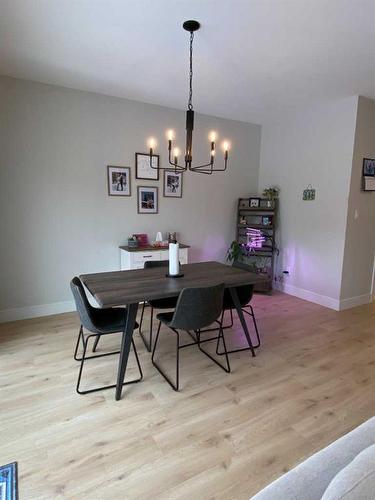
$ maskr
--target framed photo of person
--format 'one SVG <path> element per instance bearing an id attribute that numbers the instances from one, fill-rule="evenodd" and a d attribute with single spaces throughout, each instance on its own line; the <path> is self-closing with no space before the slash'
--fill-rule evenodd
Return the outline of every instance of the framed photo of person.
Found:
<path id="1" fill-rule="evenodd" d="M 164 186 L 163 193 L 164 197 L 182 198 L 182 183 L 183 177 L 182 172 L 177 172 L 177 173 L 173 170 L 164 170 Z"/>
<path id="2" fill-rule="evenodd" d="M 363 161 L 363 190 L 366 191 L 375 191 L 375 159 L 364 158 Z"/>
<path id="3" fill-rule="evenodd" d="M 154 214 L 158 213 L 158 188 L 154 187 L 138 186 L 137 191 L 138 197 L 137 195 L 138 211 L 139 214 Z"/>
<path id="4" fill-rule="evenodd" d="M 150 162 L 150 157 L 148 154 L 140 153 L 135 153 L 135 169 L 136 179 L 159 180 L 159 168 L 158 170 L 159 162 L 159 155 L 152 155 L 152 165 L 154 168 L 151 167 Z"/>
<path id="5" fill-rule="evenodd" d="M 108 196 L 131 196 L 131 184 L 130 167 L 107 166 L 108 190 Z"/>

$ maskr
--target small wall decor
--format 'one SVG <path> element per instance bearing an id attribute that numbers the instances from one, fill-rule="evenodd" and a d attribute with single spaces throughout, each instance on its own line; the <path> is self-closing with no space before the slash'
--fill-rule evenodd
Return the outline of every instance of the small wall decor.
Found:
<path id="1" fill-rule="evenodd" d="M 154 214 L 158 213 L 158 188 L 154 187 L 138 186 L 137 192 L 138 196 L 138 214 Z"/>
<path id="2" fill-rule="evenodd" d="M 168 197 L 181 198 L 182 196 L 182 181 L 183 177 L 182 172 L 176 172 L 173 170 L 164 170 L 164 186 L 163 193 L 164 197 Z"/>
<path id="3" fill-rule="evenodd" d="M 135 153 L 135 161 L 136 175 L 136 179 L 159 180 L 159 155 L 152 154 L 152 168 L 150 162 L 150 155 L 141 153 Z"/>
<path id="4" fill-rule="evenodd" d="M 128 167 L 107 166 L 108 184 L 108 195 L 113 196 L 131 196 L 131 185 L 130 168 Z"/>
<path id="5" fill-rule="evenodd" d="M 375 159 L 371 159 L 365 158 L 363 160 L 363 190 L 366 191 L 375 191 Z"/>
<path id="6" fill-rule="evenodd" d="M 249 198 L 249 207 L 252 208 L 258 208 L 260 205 L 260 198 Z"/>
<path id="7" fill-rule="evenodd" d="M 311 201 L 315 200 L 316 189 L 315 191 L 314 187 L 313 189 L 311 184 L 309 184 L 305 190 L 303 192 L 303 201 Z"/>

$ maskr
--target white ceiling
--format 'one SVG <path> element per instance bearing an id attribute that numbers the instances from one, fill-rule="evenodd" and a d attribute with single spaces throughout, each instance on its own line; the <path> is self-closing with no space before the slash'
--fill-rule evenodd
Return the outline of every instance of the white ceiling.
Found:
<path id="1" fill-rule="evenodd" d="M 188 35 L 181 27 L 183 20 L 198 19 L 202 26 L 195 39 L 195 54 L 194 105 L 198 112 L 251 122 L 261 123 L 271 115 L 314 100 L 361 94 L 375 99 L 375 0 L 0 0 L 0 74 L 19 77 L 184 109 L 187 101 Z"/>

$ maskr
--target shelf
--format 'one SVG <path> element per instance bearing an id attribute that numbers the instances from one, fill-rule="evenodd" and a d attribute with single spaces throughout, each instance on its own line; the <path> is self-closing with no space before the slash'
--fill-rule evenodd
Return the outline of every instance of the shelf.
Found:
<path id="1" fill-rule="evenodd" d="M 271 225 L 265 225 L 249 223 L 250 224 L 238 224 L 238 228 L 246 229 L 250 228 L 259 229 L 266 229 L 273 230 L 275 226 Z"/>
<path id="2" fill-rule="evenodd" d="M 268 212 L 274 213 L 275 211 L 275 209 L 273 208 L 261 208 L 263 207 L 255 208 L 245 208 L 239 207 L 238 209 L 239 211 L 256 212 L 265 212 L 270 213 Z"/>

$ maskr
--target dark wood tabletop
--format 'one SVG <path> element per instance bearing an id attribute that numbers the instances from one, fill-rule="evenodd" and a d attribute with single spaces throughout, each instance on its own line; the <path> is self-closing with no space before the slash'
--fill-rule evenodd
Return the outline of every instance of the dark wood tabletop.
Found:
<path id="1" fill-rule="evenodd" d="M 100 307 L 113 307 L 128 304 L 137 303 L 154 299 L 178 296 L 183 288 L 198 286 L 209 286 L 223 282 L 227 288 L 250 284 L 255 284 L 266 281 L 265 278 L 253 273 L 217 262 L 213 261 L 182 265 L 181 267 L 184 276 L 180 278 L 166 278 L 167 267 L 97 273 L 81 275 L 80 278 L 89 291 L 96 300 Z"/>

